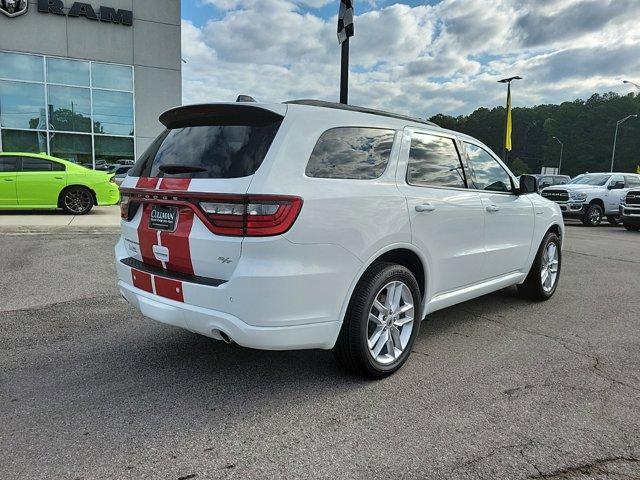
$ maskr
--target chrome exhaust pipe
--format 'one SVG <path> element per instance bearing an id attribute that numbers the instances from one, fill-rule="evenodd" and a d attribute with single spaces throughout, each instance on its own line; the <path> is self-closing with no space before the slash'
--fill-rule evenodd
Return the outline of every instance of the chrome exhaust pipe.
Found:
<path id="1" fill-rule="evenodd" d="M 224 332 L 223 331 L 219 331 L 220 336 L 223 342 L 227 344 L 231 344 L 234 343 L 232 339 Z"/>

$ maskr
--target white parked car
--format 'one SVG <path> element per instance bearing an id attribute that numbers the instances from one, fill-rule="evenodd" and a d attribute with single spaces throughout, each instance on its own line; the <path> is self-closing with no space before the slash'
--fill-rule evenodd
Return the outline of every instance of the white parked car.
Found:
<path id="1" fill-rule="evenodd" d="M 542 196 L 559 204 L 565 217 L 580 219 L 584 225 L 592 227 L 600 225 L 605 216 L 611 225 L 617 225 L 620 218 L 619 207 L 630 187 L 640 187 L 640 175 L 628 173 L 591 173 L 578 176 L 565 185 L 544 188 L 541 192 Z"/>
<path id="2" fill-rule="evenodd" d="M 422 320 L 429 313 L 515 284 L 528 299 L 544 300 L 553 296 L 559 281 L 564 226 L 559 206 L 537 195 L 535 177 L 523 177 L 520 183 L 493 153 L 479 141 L 420 120 L 371 110 L 315 101 L 297 101 L 284 104 L 237 103 L 188 106 L 166 111 L 159 119 L 167 128 L 136 163 L 122 185 L 122 236 L 115 249 L 119 288 L 126 299 L 149 318 L 218 339 L 258 349 L 333 349 L 344 364 L 356 371 L 375 378 L 393 373 L 407 360 Z"/>

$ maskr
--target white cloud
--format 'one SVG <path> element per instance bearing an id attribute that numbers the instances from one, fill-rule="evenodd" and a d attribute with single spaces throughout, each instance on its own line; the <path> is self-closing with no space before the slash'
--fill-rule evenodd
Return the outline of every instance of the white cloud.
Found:
<path id="1" fill-rule="evenodd" d="M 621 77 L 640 78 L 640 64 L 633 55 L 640 45 L 640 32 L 635 28 L 640 14 L 640 3 L 636 0 L 444 0 L 436 5 L 409 6 L 397 3 L 356 16 L 356 35 L 351 42 L 351 102 L 424 116 L 439 113 L 467 113 L 480 106 L 492 106 L 503 102 L 504 88 L 495 81 L 503 75 L 520 74 L 526 78 L 514 88 L 514 104 L 557 102 L 587 96 L 595 91 L 622 90 Z M 340 51 L 336 37 L 336 18 L 324 19 L 300 7 L 320 7 L 330 2 L 326 0 L 203 0 L 221 10 L 221 16 L 199 28 L 183 20 L 183 56 L 189 61 L 184 67 L 184 103 L 233 100 L 240 93 L 250 94 L 262 101 L 277 101 L 305 97 L 336 100 L 338 93 Z"/>

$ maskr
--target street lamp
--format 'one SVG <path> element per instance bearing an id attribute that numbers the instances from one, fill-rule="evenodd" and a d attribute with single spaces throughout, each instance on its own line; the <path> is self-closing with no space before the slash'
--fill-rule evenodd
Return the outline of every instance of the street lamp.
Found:
<path id="1" fill-rule="evenodd" d="M 636 118 L 639 116 L 636 114 L 632 114 L 618 121 L 616 125 L 615 133 L 614 138 L 613 149 L 610 172 L 614 172 L 613 171 L 616 149 L 617 138 L 619 126 L 631 118 Z"/>
<path id="2" fill-rule="evenodd" d="M 560 144 L 561 148 L 560 153 L 560 157 L 558 170 L 558 174 L 562 173 L 561 172 L 561 170 L 563 155 L 563 142 L 561 142 L 556 136 L 552 137 L 554 139 Z"/>
<path id="3" fill-rule="evenodd" d="M 510 114 L 511 106 L 511 82 L 514 80 L 520 80 L 523 78 L 519 76 L 512 76 L 514 77 L 505 78 L 498 81 L 498 83 L 505 83 L 508 85 L 507 94 L 506 114 L 505 125 L 505 131 L 503 153 L 503 161 L 506 162 L 507 158 L 507 154 L 506 143 L 509 127 Z"/>
<path id="4" fill-rule="evenodd" d="M 623 82 L 624 84 L 628 84 L 632 85 L 638 89 L 639 91 L 640 89 L 640 84 L 631 81 L 625 80 Z"/>

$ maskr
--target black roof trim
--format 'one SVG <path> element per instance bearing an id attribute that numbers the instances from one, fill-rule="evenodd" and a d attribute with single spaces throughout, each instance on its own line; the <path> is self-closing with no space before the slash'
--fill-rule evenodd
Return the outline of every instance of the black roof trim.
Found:
<path id="1" fill-rule="evenodd" d="M 302 99 L 298 100 L 294 100 L 285 102 L 283 103 L 287 104 L 305 105 L 328 108 L 371 114 L 409 121 L 438 127 L 438 125 L 427 120 L 379 110 L 351 105 L 310 99 Z"/>

